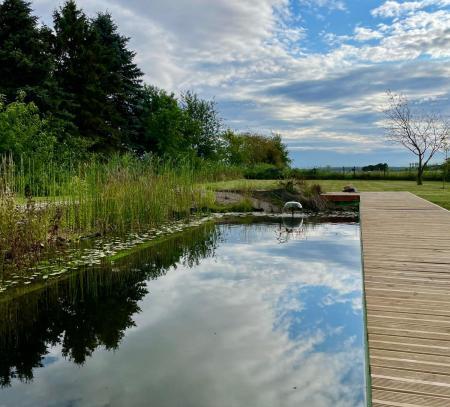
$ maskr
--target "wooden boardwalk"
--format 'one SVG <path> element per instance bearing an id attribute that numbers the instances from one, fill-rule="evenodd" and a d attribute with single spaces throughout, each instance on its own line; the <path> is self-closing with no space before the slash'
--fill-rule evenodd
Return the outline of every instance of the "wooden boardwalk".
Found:
<path id="1" fill-rule="evenodd" d="M 364 272 L 372 400 L 373 407 L 389 406 L 408 407 L 419 406 L 450 407 L 450 212 L 407 192 L 361 193 L 361 229 L 363 250 Z"/>

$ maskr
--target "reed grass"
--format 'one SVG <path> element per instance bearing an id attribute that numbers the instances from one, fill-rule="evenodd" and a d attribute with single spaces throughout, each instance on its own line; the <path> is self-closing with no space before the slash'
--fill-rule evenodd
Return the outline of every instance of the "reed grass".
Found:
<path id="1" fill-rule="evenodd" d="M 106 162 L 94 158 L 87 162 L 76 165 L 59 166 L 51 162 L 36 167 L 31 160 L 21 160 L 17 163 L 9 156 L 0 157 L 0 266 L 2 270 L 6 264 L 23 265 L 35 261 L 47 248 L 86 236 L 127 233 L 157 226 L 171 220 L 189 218 L 195 210 L 213 207 L 215 194 L 199 187 L 202 183 L 239 177 L 243 175 L 239 168 L 227 167 L 220 163 L 189 159 L 169 160 L 152 156 L 138 157 L 131 155 L 113 156 Z"/>

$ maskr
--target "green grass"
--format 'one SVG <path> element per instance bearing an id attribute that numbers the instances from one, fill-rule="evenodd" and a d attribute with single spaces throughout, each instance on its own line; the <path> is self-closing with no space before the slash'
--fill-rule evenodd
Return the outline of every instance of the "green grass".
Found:
<path id="1" fill-rule="evenodd" d="M 446 189 L 442 189 L 442 182 L 434 181 L 425 181 L 423 185 L 419 186 L 413 181 L 374 180 L 310 180 L 306 183 L 313 184 L 320 184 L 325 192 L 331 192 L 341 191 L 345 185 L 352 184 L 361 192 L 382 191 L 408 191 L 445 208 L 450 210 L 450 183 L 446 184 Z M 231 181 L 217 182 L 206 184 L 207 188 L 213 190 L 241 190 L 245 191 L 259 189 L 274 189 L 279 185 L 279 181 L 275 180 L 254 180 L 240 179 Z"/>
<path id="2" fill-rule="evenodd" d="M 372 181 L 355 180 L 350 182 L 337 180 L 321 180 L 319 181 L 309 181 L 312 182 L 316 182 L 322 186 L 325 191 L 329 192 L 342 191 L 343 186 L 350 184 L 354 185 L 359 191 L 364 192 L 393 191 L 408 191 L 445 208 L 450 210 L 450 184 L 446 184 L 446 189 L 442 189 L 442 182 L 434 181 L 425 181 L 423 185 L 419 186 L 413 181 L 386 181 L 370 180 Z"/>
<path id="3" fill-rule="evenodd" d="M 201 185 L 203 187 L 210 190 L 217 191 L 248 191 L 262 189 L 260 190 L 270 189 L 274 189 L 280 185 L 280 181 L 276 180 L 259 180 L 239 179 L 234 180 L 224 181 L 206 183 Z"/>

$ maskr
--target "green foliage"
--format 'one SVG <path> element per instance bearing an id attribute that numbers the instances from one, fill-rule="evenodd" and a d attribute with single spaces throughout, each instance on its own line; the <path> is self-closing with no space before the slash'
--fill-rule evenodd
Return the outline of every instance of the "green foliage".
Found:
<path id="1" fill-rule="evenodd" d="M 233 164 L 239 164 L 249 166 L 253 166 L 261 163 L 272 165 L 280 169 L 288 166 L 290 162 L 288 154 L 287 147 L 282 143 L 280 135 L 276 134 L 269 137 L 250 133 L 238 134 L 228 130 L 224 135 L 226 157 L 228 161 Z"/>
<path id="2" fill-rule="evenodd" d="M 84 13 L 78 9 L 74 1 L 68 1 L 63 7 L 54 12 L 54 22 L 55 38 L 54 42 L 55 66 L 54 76 L 58 86 L 58 91 L 56 95 L 58 107 L 56 114 L 64 119 L 70 119 L 79 133 L 88 138 L 94 137 L 97 135 L 92 133 L 93 121 L 99 107 L 99 101 L 96 97 L 98 78 L 98 66 L 94 63 L 95 53 L 93 46 L 95 38 L 94 32 L 90 28 L 88 19 Z"/>
<path id="3" fill-rule="evenodd" d="M 385 172 L 388 171 L 388 164 L 386 163 L 381 163 L 374 165 L 370 165 L 362 167 L 362 171 L 366 172 L 373 171 L 381 171 Z"/>
<path id="4" fill-rule="evenodd" d="M 189 146 L 198 157 L 207 158 L 218 158 L 222 147 L 221 134 L 221 121 L 214 101 L 209 101 L 201 99 L 194 93 L 189 91 L 181 95 L 181 107 L 185 115 L 185 120 L 183 132 L 185 140 Z"/>
<path id="5" fill-rule="evenodd" d="M 261 164 L 256 164 L 246 169 L 244 173 L 244 177 L 248 179 L 266 179 L 270 180 L 275 179 L 284 179 L 284 170 L 271 164 L 259 163 Z"/>
<path id="6" fill-rule="evenodd" d="M 248 197 L 244 197 L 241 201 L 226 204 L 222 204 L 214 203 L 210 208 L 213 212 L 220 213 L 241 212 L 239 213 L 252 212 L 255 210 L 252 200 Z"/>
<path id="7" fill-rule="evenodd" d="M 18 100 L 9 104 L 0 103 L 0 154 L 11 154 L 13 158 L 17 161 L 24 157 L 31 159 L 39 166 L 53 159 L 53 156 L 56 139 L 47 120 L 41 118 L 39 114 L 39 110 L 33 102 L 28 103 L 24 101 L 25 94 L 21 94 Z"/>
<path id="8" fill-rule="evenodd" d="M 385 172 L 383 171 L 363 171 L 355 168 L 351 170 L 347 168 L 341 171 L 325 168 L 302 169 L 296 168 L 288 171 L 287 175 L 285 176 L 298 179 L 323 180 L 329 179 L 330 180 L 352 180 L 356 179 L 365 180 L 416 180 L 417 175 L 414 169 L 410 170 L 390 170 Z M 425 170 L 423 176 L 423 180 L 434 181 L 442 180 L 443 174 L 442 170 L 438 168 L 433 170 Z"/>
<path id="9" fill-rule="evenodd" d="M 184 114 L 179 106 L 174 94 L 169 94 L 165 91 L 153 86 L 144 86 L 142 93 L 140 121 L 141 119 L 141 133 L 136 143 L 139 150 L 147 152 L 154 152 L 161 155 L 164 154 L 173 155 L 186 150 L 186 144 L 183 133 L 184 119 Z"/>
<path id="10" fill-rule="evenodd" d="M 60 93 L 59 114 L 72 119 L 79 135 L 92 140 L 95 148 L 101 143 L 104 133 L 108 130 L 104 126 L 102 119 L 105 110 L 103 94 L 100 83 L 101 76 L 103 71 L 98 59 L 100 48 L 97 42 L 97 31 L 93 30 L 87 17 L 82 11 L 78 9 L 74 1 L 68 1 L 65 5 L 54 13 L 55 43 L 55 54 L 56 64 L 55 77 Z M 112 131 L 110 143 L 117 145 L 117 134 Z"/>
<path id="11" fill-rule="evenodd" d="M 71 166 L 62 166 L 52 161 L 37 167 L 32 161 L 16 163 L 9 158 L 0 159 L 0 269 L 3 262 L 15 262 L 36 261 L 41 251 L 56 244 L 61 240 L 71 240 L 83 236 L 101 234 L 121 234 L 148 229 L 166 222 L 190 217 L 192 211 L 214 207 L 214 194 L 206 191 L 200 187 L 201 183 L 223 179 L 228 175 L 233 178 L 237 175 L 233 167 L 229 169 L 220 164 L 200 159 L 166 160 L 151 155 L 137 156 L 130 154 L 112 156 L 106 163 L 95 157 L 86 162 Z M 35 198 L 39 194 L 46 194 Z"/>
<path id="12" fill-rule="evenodd" d="M 109 14 L 100 14 L 92 21 L 77 7 L 74 1 L 69 1 L 54 14 L 55 40 L 55 59 L 56 67 L 54 75 L 59 90 L 55 96 L 58 100 L 57 116 L 65 120 L 71 120 L 76 130 L 75 135 L 83 137 L 90 141 L 90 150 L 106 153 L 123 149 L 125 143 L 130 140 L 137 127 L 137 101 L 141 88 L 140 80 L 142 73 L 133 62 L 135 54 L 127 48 L 128 39 L 117 33 L 117 27 Z"/>
<path id="13" fill-rule="evenodd" d="M 135 53 L 127 48 L 129 39 L 119 34 L 117 26 L 112 19 L 111 14 L 98 14 L 91 24 L 96 36 L 97 57 L 100 72 L 99 79 L 99 87 L 101 91 L 102 109 L 100 113 L 104 129 L 102 145 L 110 145 L 120 147 L 119 143 L 126 143 L 130 141 L 137 130 L 138 122 L 138 108 L 136 102 L 140 96 L 141 88 L 141 78 L 143 74 L 134 62 Z M 117 139 L 112 143 L 108 141 L 108 134 L 114 134 Z"/>
<path id="14" fill-rule="evenodd" d="M 141 96 L 140 109 L 140 133 L 137 138 L 135 144 L 139 150 L 147 152 L 154 152 L 160 155 L 176 156 L 189 155 L 207 159 L 215 159 L 219 157 L 222 147 L 220 127 L 220 121 L 214 102 L 201 99 L 195 93 L 189 92 L 182 95 L 179 101 L 173 93 L 169 94 L 165 90 L 152 86 L 144 86 Z"/>
<path id="15" fill-rule="evenodd" d="M 79 8 L 74 0 L 68 0 L 53 13 L 53 30 L 39 25 L 36 17 L 31 14 L 30 4 L 23 0 L 5 0 L 0 6 L 0 95 L 4 94 L 6 104 L 13 102 L 20 91 L 26 90 L 26 101 L 33 101 L 41 113 L 35 112 L 35 119 L 45 121 L 46 130 L 28 130 L 40 134 L 38 140 L 44 142 L 47 134 L 49 139 L 41 161 L 50 162 L 49 153 L 69 167 L 89 158 L 90 153 L 99 153 L 104 159 L 117 152 L 135 151 L 141 154 L 150 152 L 170 158 L 185 157 L 212 160 L 238 166 L 252 166 L 264 163 L 281 169 L 289 165 L 287 150 L 279 135 L 268 137 L 255 134 L 222 133 L 222 123 L 214 100 L 206 100 L 189 90 L 178 97 L 157 87 L 142 85 L 143 74 L 134 61 L 135 53 L 128 48 L 129 39 L 121 35 L 110 14 L 101 12 L 91 19 Z M 27 152 L 15 142 L 16 137 L 23 139 L 24 128 L 17 136 L 11 134 L 17 130 L 12 127 L 3 138 L 0 152 L 12 151 L 15 158 Z M 36 152 L 41 151 L 44 146 L 38 146 Z M 36 162 L 35 153 L 31 158 Z M 57 136 L 57 143 L 52 139 Z"/>
<path id="16" fill-rule="evenodd" d="M 4 95 L 7 103 L 14 101 L 20 90 L 25 91 L 29 99 L 42 106 L 47 104 L 50 75 L 52 66 L 51 45 L 51 31 L 44 26 L 39 26 L 36 16 L 32 16 L 29 2 L 21 0 L 4 0 L 0 5 L 0 94 Z"/>

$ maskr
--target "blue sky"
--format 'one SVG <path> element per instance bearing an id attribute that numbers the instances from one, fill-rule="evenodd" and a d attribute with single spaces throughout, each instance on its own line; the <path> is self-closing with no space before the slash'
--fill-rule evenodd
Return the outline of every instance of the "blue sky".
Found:
<path id="1" fill-rule="evenodd" d="M 280 133 L 288 146 L 295 165 L 304 167 L 325 166 L 347 166 L 386 162 L 393 166 L 407 165 L 416 158 L 407 151 L 384 141 L 382 109 L 386 104 L 386 90 L 403 93 L 419 108 L 438 112 L 447 116 L 450 111 L 450 0 L 379 1 L 331 0 L 78 0 L 79 5 L 90 15 L 106 10 L 112 13 L 122 32 L 131 38 L 131 47 L 137 51 L 137 60 L 148 82 L 178 93 L 191 88 L 205 98 L 215 98 L 227 126 L 236 130 Z M 62 3 L 57 0 L 36 0 L 32 3 L 37 15 L 50 25 L 52 11 Z"/>

